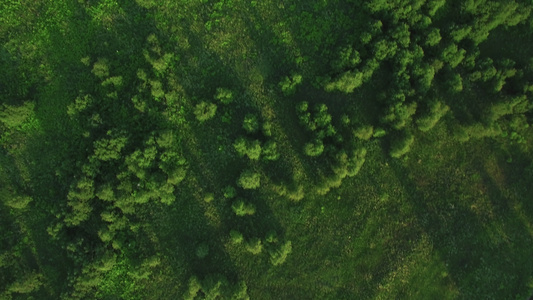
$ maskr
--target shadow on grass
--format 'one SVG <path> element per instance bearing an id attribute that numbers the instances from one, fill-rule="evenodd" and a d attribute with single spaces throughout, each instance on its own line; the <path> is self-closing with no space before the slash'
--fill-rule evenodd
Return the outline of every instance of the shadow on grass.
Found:
<path id="1" fill-rule="evenodd" d="M 398 161 L 391 164 L 398 178 L 410 196 L 412 207 L 421 230 L 428 235 L 435 250 L 446 265 L 451 279 L 458 288 L 461 298 L 473 298 L 502 299 L 514 294 L 514 296 L 523 295 L 530 276 L 532 247 L 531 235 L 506 205 L 508 198 L 499 187 L 502 183 L 493 182 L 481 167 L 483 163 L 478 154 L 470 153 L 474 158 L 462 166 L 454 170 L 450 168 L 442 168 L 430 171 L 434 181 L 427 186 L 417 185 L 417 174 L 404 167 Z M 477 170 L 481 180 L 477 180 L 473 170 Z"/>

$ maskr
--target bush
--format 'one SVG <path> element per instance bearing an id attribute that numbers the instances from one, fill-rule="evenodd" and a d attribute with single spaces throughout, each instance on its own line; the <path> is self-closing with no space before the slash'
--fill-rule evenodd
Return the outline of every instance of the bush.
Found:
<path id="1" fill-rule="evenodd" d="M 239 199 L 232 204 L 232 209 L 237 216 L 253 215 L 255 212 L 255 207 L 254 205 L 249 203 L 245 203 L 242 199 Z"/>
<path id="2" fill-rule="evenodd" d="M 201 122 L 203 122 L 208 120 L 214 117 L 216 113 L 217 107 L 215 104 L 202 101 L 201 103 L 197 104 L 194 110 L 194 113 L 197 119 Z"/>
<path id="3" fill-rule="evenodd" d="M 238 231 L 232 230 L 230 232 L 230 238 L 233 244 L 241 244 L 243 242 L 244 238 L 242 234 Z"/>
<path id="4" fill-rule="evenodd" d="M 263 245 L 260 239 L 258 238 L 251 238 L 246 244 L 246 250 L 251 253 L 255 255 L 256 255 L 261 253 L 263 249 Z"/>
<path id="5" fill-rule="evenodd" d="M 237 179 L 237 184 L 243 188 L 244 189 L 257 189 L 260 185 L 260 174 L 255 172 L 251 170 L 246 170 L 241 173 L 241 174 L 238 180 Z"/>
<path id="6" fill-rule="evenodd" d="M 393 141 L 391 148 L 390 155 L 395 158 L 398 158 L 404 155 L 410 151 L 410 148 L 414 141 L 414 137 L 415 136 L 410 133 L 405 133 L 404 135 L 400 137 Z"/>

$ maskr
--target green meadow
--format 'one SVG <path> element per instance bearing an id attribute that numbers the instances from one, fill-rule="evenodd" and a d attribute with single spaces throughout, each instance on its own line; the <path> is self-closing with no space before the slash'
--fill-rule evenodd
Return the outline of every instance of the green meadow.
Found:
<path id="1" fill-rule="evenodd" d="M 533 3 L 525 0 L 171 0 L 81 0 L 75 1 L 3 0 L 0 9 L 0 299 L 525 299 L 533 295 Z"/>

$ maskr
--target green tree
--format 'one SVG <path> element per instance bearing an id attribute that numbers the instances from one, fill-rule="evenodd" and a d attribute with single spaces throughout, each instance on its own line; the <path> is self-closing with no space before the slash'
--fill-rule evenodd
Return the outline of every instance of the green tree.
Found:
<path id="1" fill-rule="evenodd" d="M 410 148 L 414 141 L 414 137 L 411 133 L 405 132 L 392 141 L 390 153 L 391 157 L 398 158 L 404 155 L 410 151 Z"/>
<path id="2" fill-rule="evenodd" d="M 255 212 L 255 206 L 252 204 L 244 202 L 242 199 L 239 199 L 232 204 L 232 209 L 237 216 L 253 215 Z"/>
<path id="3" fill-rule="evenodd" d="M 309 156 L 313 157 L 318 156 L 322 154 L 324 150 L 324 145 L 321 139 L 316 139 L 313 141 L 305 144 L 304 149 L 304 153 Z"/>
<path id="4" fill-rule="evenodd" d="M 221 103 L 226 105 L 232 103 L 234 98 L 233 97 L 233 93 L 231 90 L 224 88 L 217 88 L 216 93 L 214 97 L 215 99 L 220 101 Z"/>
<path id="5" fill-rule="evenodd" d="M 251 134 L 257 132 L 259 128 L 259 121 L 256 115 L 252 114 L 247 114 L 244 119 L 242 128 L 249 133 Z"/>
<path id="6" fill-rule="evenodd" d="M 260 174 L 249 169 L 248 170 L 244 170 L 237 181 L 237 184 L 244 189 L 257 189 L 260 185 Z"/>
<path id="7" fill-rule="evenodd" d="M 215 116 L 217 108 L 216 104 L 203 101 L 201 103 L 197 104 L 194 110 L 194 113 L 197 119 L 201 122 L 207 121 Z"/>
<path id="8" fill-rule="evenodd" d="M 258 238 L 251 238 L 246 244 L 246 250 L 251 253 L 255 255 L 259 254 L 261 253 L 263 249 L 263 245 L 261 240 Z"/>

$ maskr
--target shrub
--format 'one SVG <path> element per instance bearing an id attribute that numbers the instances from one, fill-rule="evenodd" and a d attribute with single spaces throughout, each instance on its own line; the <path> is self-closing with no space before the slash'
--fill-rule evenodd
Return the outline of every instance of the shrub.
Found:
<path id="1" fill-rule="evenodd" d="M 409 152 L 410 148 L 414 141 L 414 137 L 415 136 L 410 133 L 405 133 L 404 135 L 400 137 L 393 141 L 391 148 L 390 155 L 395 158 L 398 158 L 404 155 Z"/>
<path id="2" fill-rule="evenodd" d="M 258 131 L 259 127 L 259 122 L 257 116 L 252 114 L 247 114 L 244 119 L 242 128 L 243 127 L 248 133 L 254 133 Z"/>
<path id="3" fill-rule="evenodd" d="M 201 122 L 207 121 L 208 120 L 214 117 L 216 113 L 217 107 L 214 103 L 210 103 L 203 101 L 201 103 L 197 104 L 194 110 L 194 113 L 197 119 Z"/>
<path id="4" fill-rule="evenodd" d="M 249 203 L 245 203 L 242 199 L 239 199 L 232 204 L 232 209 L 237 216 L 253 215 L 255 212 L 255 207 L 254 205 Z"/>
<path id="5" fill-rule="evenodd" d="M 263 245 L 260 239 L 258 238 L 251 238 L 246 244 L 246 250 L 251 253 L 255 255 L 256 255 L 261 253 L 263 249 Z"/>
<path id="6" fill-rule="evenodd" d="M 241 244 L 243 242 L 244 238 L 242 234 L 240 232 L 235 230 L 231 230 L 230 233 L 230 238 L 232 243 L 235 244 Z"/>
<path id="7" fill-rule="evenodd" d="M 237 179 L 237 184 L 243 188 L 244 189 L 257 189 L 260 185 L 260 174 L 255 172 L 252 170 L 246 170 L 241 173 L 241 174 L 238 180 Z"/>

